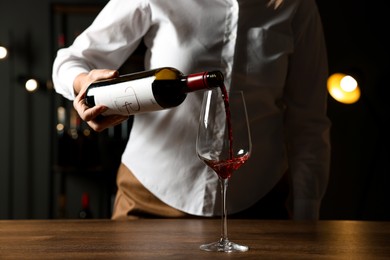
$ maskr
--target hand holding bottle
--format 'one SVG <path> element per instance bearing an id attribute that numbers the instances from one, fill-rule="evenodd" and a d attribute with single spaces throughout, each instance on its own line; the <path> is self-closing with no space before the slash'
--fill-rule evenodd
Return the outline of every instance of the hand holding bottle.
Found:
<path id="1" fill-rule="evenodd" d="M 94 131 L 100 132 L 108 128 L 119 124 L 124 121 L 128 119 L 128 116 L 119 115 L 101 116 L 107 109 L 107 107 L 100 105 L 92 107 L 87 106 L 85 102 L 85 97 L 86 91 L 88 87 L 91 83 L 99 80 L 106 79 L 114 78 L 118 76 L 118 72 L 116 70 L 100 69 L 98 70 L 92 70 L 88 73 L 83 73 L 77 76 L 74 81 L 74 88 L 76 93 L 78 93 L 73 102 L 73 106 L 78 113 L 81 119 L 85 121 Z"/>

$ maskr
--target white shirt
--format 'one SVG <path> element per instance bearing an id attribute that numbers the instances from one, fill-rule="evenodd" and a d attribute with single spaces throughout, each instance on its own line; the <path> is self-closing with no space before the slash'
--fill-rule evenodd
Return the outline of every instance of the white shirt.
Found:
<path id="1" fill-rule="evenodd" d="M 329 133 L 330 123 L 326 115 L 326 100 L 327 58 L 320 19 L 314 0 L 286 0 L 279 8 L 267 7 L 267 0 L 131 0 L 111 0 L 88 29 L 81 34 L 70 47 L 59 50 L 53 68 L 53 78 L 56 91 L 69 99 L 74 99 L 73 80 L 79 73 L 101 68 L 118 69 L 143 39 L 147 48 L 145 59 L 145 69 L 169 66 L 177 68 L 185 74 L 219 69 L 225 76 L 227 88 L 243 90 L 248 108 L 253 147 L 251 158 L 230 178 L 228 192 L 228 213 L 234 213 L 249 207 L 270 191 L 289 166 L 293 193 L 295 218 L 307 217 L 318 218 L 318 210 L 327 185 L 330 155 Z M 162 111 L 136 115 L 128 144 L 122 156 L 122 162 L 130 169 L 143 185 L 164 202 L 187 213 L 205 216 L 220 214 L 220 198 L 218 178 L 196 155 L 195 144 L 202 93 L 190 93 L 182 105 L 176 108 Z"/>

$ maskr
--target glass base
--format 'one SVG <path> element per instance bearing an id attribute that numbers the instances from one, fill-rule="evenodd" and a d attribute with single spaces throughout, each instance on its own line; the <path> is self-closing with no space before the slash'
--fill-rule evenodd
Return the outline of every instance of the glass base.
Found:
<path id="1" fill-rule="evenodd" d="M 249 247 L 244 245 L 240 245 L 235 243 L 228 240 L 220 240 L 220 241 L 202 245 L 201 244 L 200 249 L 205 251 L 224 252 L 245 252 L 249 250 Z"/>

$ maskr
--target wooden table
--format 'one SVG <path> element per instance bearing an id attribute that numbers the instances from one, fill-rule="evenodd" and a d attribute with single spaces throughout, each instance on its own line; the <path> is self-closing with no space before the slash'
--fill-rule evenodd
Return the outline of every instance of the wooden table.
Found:
<path id="1" fill-rule="evenodd" d="M 0 259 L 184 259 L 188 260 L 197 259 L 228 259 L 232 258 L 251 259 L 390 259 L 390 222 L 340 221 L 299 222 L 291 221 L 238 220 L 232 219 L 228 221 L 229 233 L 230 240 L 250 246 L 249 252 L 239 253 L 205 252 L 199 249 L 199 244 L 216 241 L 219 237 L 220 231 L 220 219 L 143 219 L 128 221 L 96 220 L 0 220 Z"/>

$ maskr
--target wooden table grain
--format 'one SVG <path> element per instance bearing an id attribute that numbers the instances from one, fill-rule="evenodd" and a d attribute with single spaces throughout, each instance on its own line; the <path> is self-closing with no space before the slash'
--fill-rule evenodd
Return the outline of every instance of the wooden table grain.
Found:
<path id="1" fill-rule="evenodd" d="M 94 219 L 92 220 L 0 220 L 0 259 L 187 259 L 337 259 L 390 259 L 390 222 L 348 221 L 343 220 L 307 222 L 271 220 L 242 220 L 234 219 L 228 220 L 228 231 L 230 240 L 250 246 L 249 251 L 240 253 L 205 252 L 198 248 L 203 243 L 216 241 L 219 237 L 220 231 L 220 219 L 145 219 L 126 221 L 114 221 L 107 219 Z"/>

